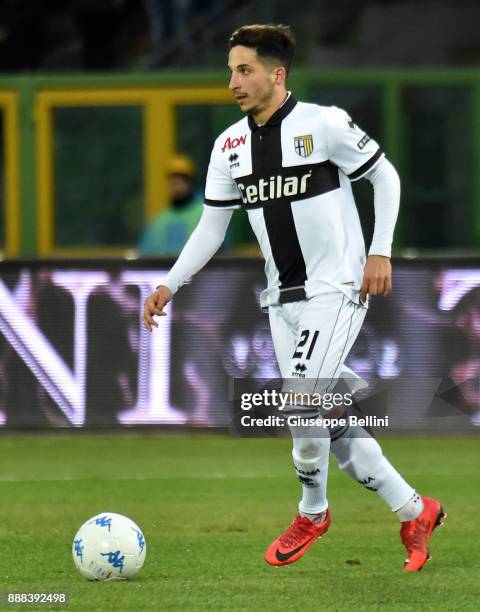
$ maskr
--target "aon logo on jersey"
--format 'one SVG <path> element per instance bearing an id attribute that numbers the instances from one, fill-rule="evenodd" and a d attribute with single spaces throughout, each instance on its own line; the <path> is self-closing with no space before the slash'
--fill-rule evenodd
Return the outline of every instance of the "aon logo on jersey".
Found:
<path id="1" fill-rule="evenodd" d="M 312 170 L 300 177 L 296 176 L 284 177 L 281 175 L 272 176 L 268 179 L 260 178 L 257 183 L 246 185 L 238 181 L 237 186 L 240 191 L 242 200 L 244 204 L 254 204 L 287 197 L 292 197 L 301 194 L 307 193 L 308 181 L 312 175 Z"/>

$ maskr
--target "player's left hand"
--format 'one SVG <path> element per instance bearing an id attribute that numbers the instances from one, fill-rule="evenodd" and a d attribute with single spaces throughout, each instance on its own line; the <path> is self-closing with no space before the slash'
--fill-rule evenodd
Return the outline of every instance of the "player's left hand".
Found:
<path id="1" fill-rule="evenodd" d="M 392 290 L 392 270 L 390 258 L 379 255 L 370 255 L 367 260 L 364 270 L 363 282 L 360 291 L 360 299 L 363 304 L 367 295 L 382 295 L 386 296 L 390 294 Z"/>

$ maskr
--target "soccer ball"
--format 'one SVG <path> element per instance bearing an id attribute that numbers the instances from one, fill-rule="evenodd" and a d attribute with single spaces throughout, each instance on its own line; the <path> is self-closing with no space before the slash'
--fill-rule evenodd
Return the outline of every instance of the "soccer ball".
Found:
<path id="1" fill-rule="evenodd" d="M 76 533 L 72 547 L 72 552 L 75 565 L 82 575 L 91 580 L 99 581 L 128 579 L 138 573 L 144 563 L 146 554 L 146 543 L 142 531 L 131 519 L 122 515 L 110 512 L 104 512 L 93 517 L 85 522 Z"/>

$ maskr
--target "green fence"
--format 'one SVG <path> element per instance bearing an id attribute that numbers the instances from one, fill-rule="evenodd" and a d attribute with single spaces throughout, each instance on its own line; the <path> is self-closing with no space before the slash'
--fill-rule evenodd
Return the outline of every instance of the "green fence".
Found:
<path id="1" fill-rule="evenodd" d="M 135 247 L 142 228 L 168 200 L 165 176 L 165 162 L 174 150 L 182 150 L 194 157 L 202 184 L 215 135 L 241 116 L 227 89 L 228 73 L 185 72 L 172 74 L 0 78 L 0 137 L 4 143 L 0 155 L 0 247 L 5 256 L 119 254 Z M 299 99 L 345 108 L 359 125 L 378 141 L 401 174 L 403 191 L 402 208 L 395 241 L 396 248 L 440 249 L 480 247 L 480 70 L 359 70 L 333 71 L 298 69 L 291 77 L 289 85 Z M 367 239 L 373 227 L 370 184 L 363 181 L 353 184 Z"/>

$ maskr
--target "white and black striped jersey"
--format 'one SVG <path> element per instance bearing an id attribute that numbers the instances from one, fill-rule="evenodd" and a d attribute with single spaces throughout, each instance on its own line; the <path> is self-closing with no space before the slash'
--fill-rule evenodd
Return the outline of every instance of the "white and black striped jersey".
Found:
<path id="1" fill-rule="evenodd" d="M 228 209 L 244 207 L 266 262 L 265 269 L 269 285 L 260 298 L 262 306 L 308 298 L 321 293 L 339 290 L 357 303 L 366 259 L 364 241 L 350 182 L 360 178 L 370 171 L 383 155 L 377 143 L 354 124 L 346 112 L 336 107 L 327 107 L 299 102 L 290 94 L 287 100 L 263 126 L 258 126 L 249 115 L 230 127 L 217 138 L 212 153 L 206 181 L 205 206 Z"/>

